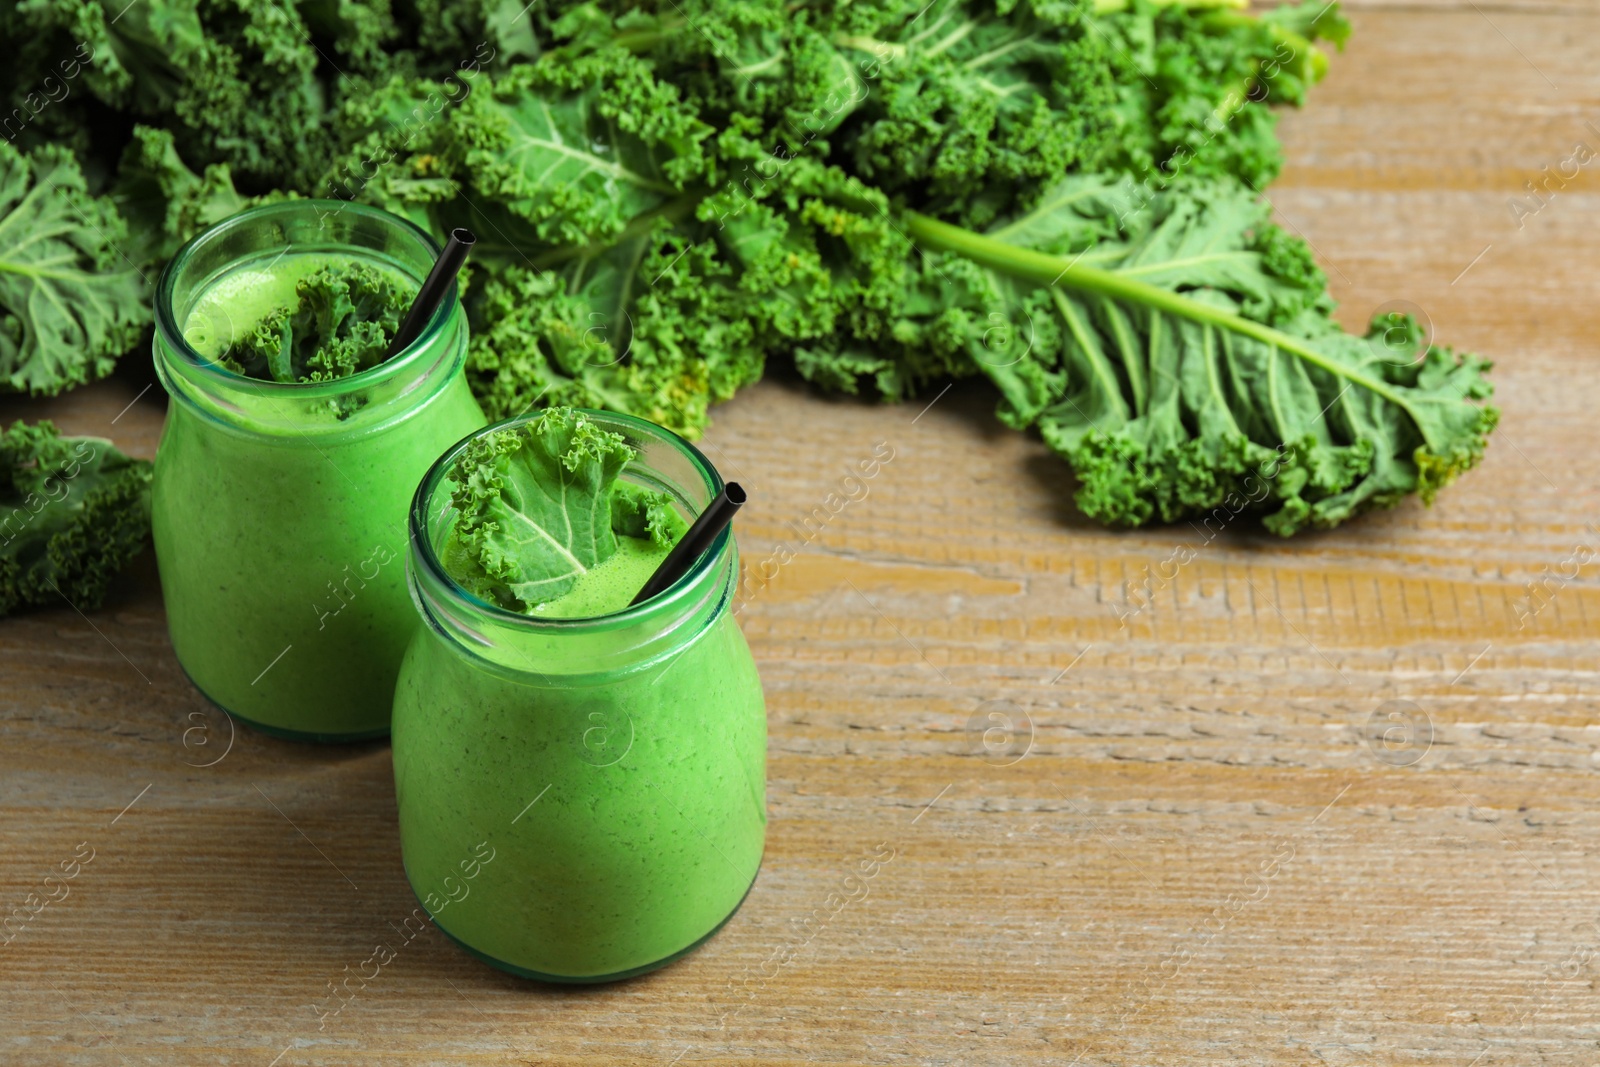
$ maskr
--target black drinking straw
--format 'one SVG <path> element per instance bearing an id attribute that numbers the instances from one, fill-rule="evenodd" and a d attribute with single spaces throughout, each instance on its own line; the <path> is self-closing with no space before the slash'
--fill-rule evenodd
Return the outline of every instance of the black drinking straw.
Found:
<path id="1" fill-rule="evenodd" d="M 415 341 L 440 304 L 475 243 L 476 237 L 467 229 L 456 228 L 420 288 L 399 329 L 391 343 L 385 357 L 390 358 L 402 351 Z"/>
<path id="2" fill-rule="evenodd" d="M 739 483 L 727 483 L 722 491 L 715 497 L 681 538 L 631 602 L 629 606 L 637 605 L 666 590 L 687 572 L 718 536 L 731 522 L 735 513 L 746 501 L 746 495 Z"/>

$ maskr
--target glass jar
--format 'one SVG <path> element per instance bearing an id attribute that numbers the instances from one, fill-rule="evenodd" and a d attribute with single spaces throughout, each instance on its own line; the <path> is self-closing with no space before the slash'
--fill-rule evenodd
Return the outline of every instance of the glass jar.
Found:
<path id="1" fill-rule="evenodd" d="M 195 350 L 185 330 L 221 328 L 188 321 L 204 294 L 225 281 L 227 300 L 208 301 L 209 318 L 251 324 L 249 304 L 266 300 L 272 271 L 288 263 L 353 260 L 405 274 L 419 286 L 440 250 L 417 226 L 381 210 L 339 201 L 291 200 L 246 210 L 199 236 L 178 253 L 160 278 L 156 298 L 155 366 L 171 400 L 156 458 L 153 489 L 153 534 L 171 638 L 178 660 L 200 692 L 226 711 L 274 735 L 317 741 L 355 740 L 387 734 L 395 677 L 416 621 L 403 580 L 408 502 L 431 462 L 451 444 L 486 422 L 462 375 L 468 330 L 454 287 L 415 343 L 375 368 L 338 380 L 308 384 L 279 383 L 237 375 Z"/>
<path id="2" fill-rule="evenodd" d="M 444 573 L 438 558 L 454 520 L 451 473 L 465 441 L 436 462 L 419 489 L 411 512 L 410 589 L 424 620 L 407 653 L 395 690 L 393 750 L 402 852 L 410 884 L 438 927 L 476 957 L 512 973 L 550 981 L 599 983 L 662 967 L 705 941 L 736 911 L 756 876 L 764 846 L 766 719 L 761 685 L 750 651 L 730 610 L 738 567 L 735 542 L 726 530 L 688 573 L 663 594 L 609 615 L 578 619 L 530 618 L 473 597 Z M 672 495 L 685 515 L 698 514 L 723 487 L 717 472 L 698 450 L 662 427 L 622 414 L 587 412 L 602 429 L 622 434 L 639 453 L 621 477 Z"/>

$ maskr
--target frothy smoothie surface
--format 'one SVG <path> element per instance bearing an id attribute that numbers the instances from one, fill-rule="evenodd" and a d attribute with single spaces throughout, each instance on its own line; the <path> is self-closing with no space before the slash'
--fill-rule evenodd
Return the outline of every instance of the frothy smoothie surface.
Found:
<path id="1" fill-rule="evenodd" d="M 604 431 L 579 412 L 554 407 L 527 425 L 488 434 L 471 443 L 456 464 L 452 502 L 458 514 L 440 556 L 446 572 L 461 586 L 488 602 L 535 617 L 580 618 L 609 614 L 626 608 L 688 526 L 669 495 L 625 481 L 621 474 L 637 454 L 619 434 Z"/>

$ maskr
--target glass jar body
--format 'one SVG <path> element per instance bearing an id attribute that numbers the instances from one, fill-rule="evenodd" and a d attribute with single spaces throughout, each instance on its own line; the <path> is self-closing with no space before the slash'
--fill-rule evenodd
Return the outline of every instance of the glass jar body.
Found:
<path id="1" fill-rule="evenodd" d="M 438 455 L 485 420 L 458 372 L 456 379 L 406 420 L 353 440 L 314 447 L 300 439 L 241 433 L 214 423 L 181 404 L 172 405 L 158 450 L 153 491 L 153 530 L 171 639 L 179 661 L 201 692 L 224 709 L 261 728 L 301 739 L 353 740 L 387 733 L 395 677 L 416 622 L 404 580 L 405 511 L 418 480 Z"/>
<path id="2" fill-rule="evenodd" d="M 765 711 L 755 665 L 734 619 L 726 613 L 673 662 L 577 688 L 484 669 L 432 628 L 418 630 L 401 669 L 393 720 L 395 770 L 403 856 L 409 881 L 439 928 L 484 960 L 525 976 L 560 981 L 604 981 L 656 968 L 698 945 L 734 913 L 757 874 L 763 850 L 765 823 Z"/>
<path id="3" fill-rule="evenodd" d="M 590 620 L 544 620 L 512 615 L 476 601 L 440 574 L 428 550 L 450 518 L 428 476 L 413 512 L 410 581 L 425 622 L 411 642 L 395 690 L 393 749 L 402 851 L 410 884 L 438 927 L 479 958 L 516 974 L 552 981 L 597 982 L 638 974 L 669 963 L 707 939 L 736 911 L 758 873 L 765 837 L 765 705 L 754 661 L 730 608 L 738 553 L 727 535 L 661 600 Z M 707 463 L 704 484 L 670 474 L 670 458 L 647 452 L 642 460 L 669 474 L 646 484 L 679 492 L 687 511 L 699 510 L 722 487 Z M 640 422 L 596 413 L 609 430 Z"/>
<path id="4" fill-rule="evenodd" d="M 434 255 L 429 238 L 397 218 L 369 210 L 340 209 L 344 227 L 312 226 L 317 201 L 281 203 L 259 220 L 251 212 L 223 224 L 215 248 L 203 237 L 173 261 L 158 293 L 157 368 L 172 397 L 155 464 L 152 523 L 173 649 L 192 682 L 219 707 L 269 732 L 300 739 L 335 741 L 381 736 L 387 732 L 395 677 L 416 621 L 404 581 L 407 507 L 417 483 L 439 453 L 486 421 L 462 377 L 467 330 L 455 295 L 415 345 L 375 369 L 338 381 L 305 386 L 263 382 L 228 374 L 187 347 L 180 334 L 185 315 L 209 284 L 286 246 L 383 264 L 421 279 Z"/>

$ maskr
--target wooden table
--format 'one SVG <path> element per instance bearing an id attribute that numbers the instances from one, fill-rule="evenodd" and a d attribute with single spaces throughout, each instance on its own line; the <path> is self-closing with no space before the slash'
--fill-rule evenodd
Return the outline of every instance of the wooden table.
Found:
<path id="1" fill-rule="evenodd" d="M 783 540 L 802 551 L 743 615 L 770 705 L 770 832 L 765 867 L 743 911 L 708 947 L 662 973 L 603 989 L 548 989 L 477 965 L 430 930 L 322 1030 L 312 1005 L 414 906 L 399 863 L 388 747 L 303 748 L 231 727 L 186 684 L 168 644 L 153 564 L 147 557 L 100 613 L 48 610 L 0 623 L 0 905 L 18 905 L 59 862 L 94 851 L 63 901 L 47 906 L 0 955 L 0 1061 L 9 1064 L 416 1064 L 618 1062 L 1475 1064 L 1592 1063 L 1600 915 L 1600 739 L 1594 655 L 1600 624 L 1596 565 L 1564 566 L 1599 543 L 1600 389 L 1591 377 L 1600 314 L 1594 163 L 1519 228 L 1508 201 L 1582 142 L 1600 150 L 1600 15 L 1584 4 L 1458 2 L 1357 6 L 1355 38 L 1308 109 L 1283 121 L 1292 163 L 1271 196 L 1283 220 L 1314 243 L 1351 324 L 1395 300 L 1421 310 L 1443 342 L 1493 354 L 1503 422 L 1484 464 L 1427 511 L 1417 504 L 1288 542 L 1231 527 L 1127 619 L 1131 584 L 1198 537 L 1190 526 L 1110 533 L 1075 514 L 1066 470 L 1036 441 L 998 426 L 984 390 L 955 389 L 930 406 L 878 407 L 817 397 L 796 382 L 766 382 L 718 411 L 709 454 L 756 493 L 739 530 L 746 558 L 760 561 Z M 6 404 L 152 455 L 162 408 L 136 358 L 115 380 L 46 405 Z M 895 458 L 805 544 L 798 525 L 880 441 Z M 893 850 L 861 899 L 829 904 L 857 859 Z M 1551 592 L 1520 622 L 1524 584 L 1549 575 Z"/>

